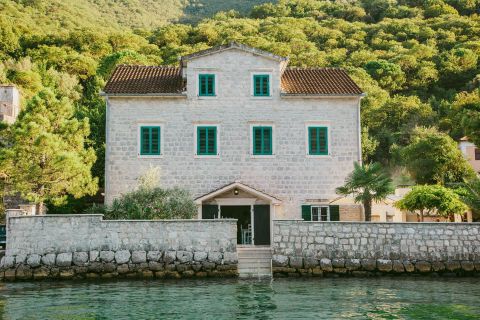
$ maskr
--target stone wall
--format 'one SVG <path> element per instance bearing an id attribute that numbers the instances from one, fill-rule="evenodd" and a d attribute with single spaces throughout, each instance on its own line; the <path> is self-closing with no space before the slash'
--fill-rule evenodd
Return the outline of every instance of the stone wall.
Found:
<path id="1" fill-rule="evenodd" d="M 195 220 L 129 221 L 104 221 L 101 215 L 47 215 L 45 216 L 10 217 L 7 229 L 7 240 L 6 255 L 2 259 L 0 276 L 6 280 L 25 279 L 113 277 L 121 276 L 130 277 L 173 277 L 237 276 L 236 234 L 236 220 Z"/>
<path id="2" fill-rule="evenodd" d="M 380 273 L 411 273 L 468 274 L 480 271 L 480 223 L 394 223 L 330 222 L 327 223 L 285 220 L 286 221 L 274 221 L 273 228 L 274 232 L 273 249 L 274 253 L 272 261 L 274 276 L 286 276 L 342 274 L 364 275 Z"/>
<path id="3" fill-rule="evenodd" d="M 205 56 L 188 62 L 187 73 L 187 96 L 183 98 L 145 97 L 109 97 L 107 104 L 105 199 L 107 203 L 136 186 L 138 177 L 152 166 L 161 168 L 160 185 L 166 187 L 177 186 L 188 189 L 194 198 L 201 196 L 233 182 L 238 181 L 282 200 L 282 205 L 276 210 L 277 218 L 301 218 L 301 205 L 336 198 L 335 188 L 343 184 L 346 176 L 352 171 L 354 162 L 361 159 L 359 140 L 359 97 L 287 98 L 280 96 L 280 73 L 279 62 L 236 50 L 229 50 L 218 54 Z M 309 122 L 329 126 L 329 156 L 306 156 L 306 126 Z M 139 156 L 138 127 L 143 124 L 162 126 L 162 155 L 157 157 Z M 195 128 L 197 124 L 218 125 L 218 156 L 209 157 L 195 156 Z M 250 145 L 252 124 L 267 124 L 273 126 L 273 157 L 254 157 Z M 252 97 L 252 75 L 254 71 L 272 74 L 272 97 L 266 98 Z M 201 72 L 215 73 L 218 81 L 216 97 L 197 97 L 196 92 L 196 80 Z"/>

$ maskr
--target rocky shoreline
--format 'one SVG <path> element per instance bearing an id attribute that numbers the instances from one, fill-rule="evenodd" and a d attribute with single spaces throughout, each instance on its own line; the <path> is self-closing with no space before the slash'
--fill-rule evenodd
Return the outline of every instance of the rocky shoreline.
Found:
<path id="1" fill-rule="evenodd" d="M 5 281 L 26 280 L 65 279 L 112 278 L 120 277 L 131 278 L 173 278 L 210 277 L 237 277 L 237 263 L 238 259 L 236 253 L 227 252 L 157 251 L 138 251 L 120 250 L 118 251 L 91 251 L 87 252 L 51 253 L 43 255 L 33 254 L 26 256 L 6 256 L 1 259 L 0 266 L 0 278 Z"/>
<path id="2" fill-rule="evenodd" d="M 456 261 L 452 260 L 446 261 L 404 260 L 372 259 L 329 259 L 327 258 L 317 259 L 313 257 L 289 257 L 282 255 L 274 255 L 272 258 L 272 271 L 274 277 L 328 276 L 332 275 L 337 276 L 343 275 L 348 276 L 369 276 L 376 275 L 409 274 L 426 275 L 430 274 L 452 276 L 465 276 L 480 275 L 480 261 L 475 262 L 469 261 Z"/>

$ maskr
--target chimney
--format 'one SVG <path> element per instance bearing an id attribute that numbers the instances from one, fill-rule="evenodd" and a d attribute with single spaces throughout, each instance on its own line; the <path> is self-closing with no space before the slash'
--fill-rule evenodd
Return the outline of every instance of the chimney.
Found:
<path id="1" fill-rule="evenodd" d="M 20 111 L 20 95 L 18 90 L 15 86 L 11 85 L 0 85 L 0 121 L 4 121 L 9 124 L 14 123 Z"/>

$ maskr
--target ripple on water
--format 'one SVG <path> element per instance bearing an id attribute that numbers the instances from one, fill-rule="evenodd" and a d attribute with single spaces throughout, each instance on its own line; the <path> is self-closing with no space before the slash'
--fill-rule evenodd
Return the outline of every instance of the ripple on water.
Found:
<path id="1" fill-rule="evenodd" d="M 4 319 L 200 319 L 338 319 L 480 319 L 480 279 L 379 278 L 354 279 L 350 278 L 334 279 L 279 279 L 272 281 L 208 280 L 163 281 L 159 280 L 143 281 L 74 282 L 8 283 L 0 286 L 0 317 Z"/>

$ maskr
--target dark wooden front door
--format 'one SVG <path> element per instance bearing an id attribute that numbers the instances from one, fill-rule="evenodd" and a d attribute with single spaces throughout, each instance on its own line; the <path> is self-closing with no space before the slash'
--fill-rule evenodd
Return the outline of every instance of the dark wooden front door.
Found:
<path id="1" fill-rule="evenodd" d="M 254 245 L 270 245 L 270 205 L 254 205 Z"/>

